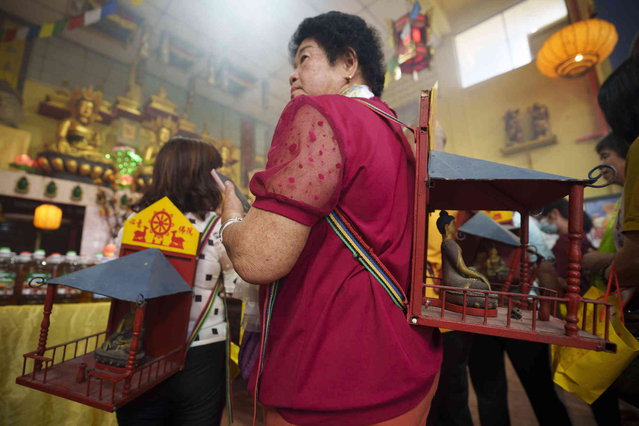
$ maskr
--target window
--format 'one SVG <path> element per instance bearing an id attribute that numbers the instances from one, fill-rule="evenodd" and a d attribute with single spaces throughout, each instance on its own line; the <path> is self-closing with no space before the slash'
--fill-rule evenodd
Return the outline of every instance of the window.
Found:
<path id="1" fill-rule="evenodd" d="M 495 76 L 527 64 L 532 61 L 528 40 L 528 35 L 547 25 L 565 17 L 567 12 L 564 0 L 525 0 L 520 3 L 489 19 L 455 36 L 455 43 L 461 78 L 462 87 L 467 87 Z"/>

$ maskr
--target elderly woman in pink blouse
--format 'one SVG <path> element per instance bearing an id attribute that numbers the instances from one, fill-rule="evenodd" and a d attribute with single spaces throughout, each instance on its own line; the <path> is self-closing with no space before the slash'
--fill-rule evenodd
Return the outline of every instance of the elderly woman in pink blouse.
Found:
<path id="1" fill-rule="evenodd" d="M 409 282 L 415 166 L 415 157 L 399 126 L 370 109 L 370 105 L 394 116 L 394 112 L 380 99 L 384 80 L 383 56 L 377 34 L 360 17 L 334 12 L 303 20 L 288 45 L 295 71 L 290 76 L 291 100 L 281 115 L 268 156 L 266 170 L 255 174 L 249 186 L 256 199 L 246 218 L 230 184 L 226 189 L 221 233 L 224 245 L 238 274 L 250 283 L 262 284 L 262 302 L 269 283 L 279 280 L 261 367 L 258 398 L 265 407 L 266 425 L 314 424 L 353 425 L 376 424 L 424 425 L 436 387 L 441 359 L 439 331 L 407 324 L 406 316 L 372 274 L 357 260 L 325 218 L 337 207 L 406 292 Z M 259 369 L 254 368 L 249 387 L 254 391 Z"/>

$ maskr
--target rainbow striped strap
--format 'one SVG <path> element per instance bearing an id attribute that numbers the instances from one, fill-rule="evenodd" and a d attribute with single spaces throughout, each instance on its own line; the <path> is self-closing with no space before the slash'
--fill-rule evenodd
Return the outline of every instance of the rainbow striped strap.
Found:
<path id="1" fill-rule="evenodd" d="M 222 219 L 214 213 L 213 214 L 206 226 L 202 232 L 198 246 L 197 253 L 199 255 L 203 249 L 207 242 L 216 224 Z"/>
<path id="2" fill-rule="evenodd" d="M 256 425 L 257 402 L 258 398 L 259 386 L 264 362 L 266 343 L 267 345 L 267 338 L 270 327 L 271 316 L 278 291 L 279 280 L 278 280 L 268 285 L 266 298 L 264 302 L 264 308 L 262 314 L 262 327 L 260 341 L 257 374 L 254 399 L 254 408 L 253 425 Z"/>
<path id="3" fill-rule="evenodd" d="M 216 284 L 196 322 L 187 342 L 189 348 L 198 334 L 203 324 L 211 311 L 216 296 L 220 289 L 221 279 L 219 276 Z M 221 218 L 215 214 L 213 214 L 203 231 L 202 230 L 200 241 L 198 246 L 197 253 L 199 255 L 206 244 L 215 226 Z"/>
<path id="4" fill-rule="evenodd" d="M 195 324 L 190 336 L 187 342 L 187 347 L 190 347 L 193 342 L 197 336 L 203 324 L 207 318 L 211 311 L 214 304 L 214 301 L 220 289 L 222 280 L 219 276 L 216 284 L 209 297 Z"/>
<path id="5" fill-rule="evenodd" d="M 366 106 L 373 111 L 378 114 L 399 125 L 407 128 L 411 130 L 417 138 L 417 129 L 410 126 L 401 121 L 396 117 L 386 112 L 364 100 L 359 98 L 352 98 L 356 101 Z"/>
<path id="6" fill-rule="evenodd" d="M 363 239 L 355 229 L 346 215 L 338 206 L 325 218 L 331 227 L 357 260 L 365 267 L 382 286 L 389 295 L 394 304 L 400 308 L 406 315 L 407 311 L 407 298 L 402 288 L 389 270 L 383 264 L 375 254 L 370 246 L 365 243 Z"/>
<path id="7" fill-rule="evenodd" d="M 233 423 L 233 407 L 232 388 L 231 365 L 231 342 L 230 325 L 228 313 L 228 308 L 226 298 L 222 298 L 224 304 L 226 327 L 227 336 L 225 345 L 226 349 L 226 397 L 227 417 L 229 426 Z"/>

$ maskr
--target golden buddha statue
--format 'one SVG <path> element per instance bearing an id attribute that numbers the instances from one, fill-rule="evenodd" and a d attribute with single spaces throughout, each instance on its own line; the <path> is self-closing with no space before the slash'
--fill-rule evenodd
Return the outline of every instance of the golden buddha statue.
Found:
<path id="1" fill-rule="evenodd" d="M 148 165 L 153 165 L 156 157 L 159 151 L 165 143 L 169 141 L 173 135 L 177 132 L 177 125 L 171 117 L 158 117 L 152 125 L 154 139 L 145 149 L 143 157 L 143 164 Z"/>
<path id="2" fill-rule="evenodd" d="M 74 157 L 81 157 L 93 161 L 109 163 L 105 156 L 99 150 L 101 146 L 101 140 L 100 135 L 93 127 L 93 122 L 99 115 L 99 109 L 102 98 L 102 93 L 98 91 L 94 91 L 92 86 L 86 89 L 76 89 L 71 93 L 69 106 L 72 114 L 70 118 L 63 121 L 59 126 L 57 132 L 57 141 L 51 150 Z"/>
<path id="3" fill-rule="evenodd" d="M 235 146 L 230 140 L 219 140 L 216 147 L 220 154 L 222 161 L 222 166 L 218 169 L 221 173 L 230 178 L 239 186 L 241 184 L 240 179 L 240 174 L 238 160 L 234 158 L 234 154 L 237 148 Z"/>
<path id="4" fill-rule="evenodd" d="M 56 141 L 44 151 L 37 154 L 36 162 L 39 169 L 44 173 L 72 179 L 77 179 L 98 184 L 108 184 L 113 182 L 115 178 L 115 169 L 113 165 L 113 161 L 100 152 L 101 144 L 100 133 L 94 128 L 93 123 L 99 116 L 99 111 L 102 100 L 102 93 L 91 86 L 83 89 L 76 88 L 71 92 L 68 102 L 68 107 L 71 112 L 71 117 L 62 121 L 59 126 L 56 133 Z M 63 96 L 62 92 L 57 94 Z"/>
<path id="5" fill-rule="evenodd" d="M 144 150 L 143 161 L 132 173 L 134 189 L 139 192 L 143 192 L 150 183 L 152 179 L 154 162 L 162 146 L 170 140 L 172 136 L 176 134 L 178 129 L 177 124 L 171 117 L 157 117 L 155 121 L 151 124 L 150 129 L 153 135 L 152 141 L 148 144 Z"/>
<path id="6" fill-rule="evenodd" d="M 454 237 L 456 233 L 456 226 L 454 217 L 450 215 L 443 209 L 437 221 L 437 228 L 444 238 L 441 246 L 442 264 L 442 285 L 464 289 L 491 290 L 491 286 L 487 278 L 482 274 L 477 271 L 467 267 L 463 259 L 460 246 L 455 242 Z M 470 307 L 483 308 L 486 306 L 486 298 L 485 293 L 469 291 L 466 294 L 466 305 Z M 446 300 L 450 303 L 457 305 L 464 305 L 464 295 L 462 291 L 450 290 L 446 290 Z M 494 309 L 497 305 L 497 300 L 498 296 L 490 293 L 487 299 L 489 309 Z"/>

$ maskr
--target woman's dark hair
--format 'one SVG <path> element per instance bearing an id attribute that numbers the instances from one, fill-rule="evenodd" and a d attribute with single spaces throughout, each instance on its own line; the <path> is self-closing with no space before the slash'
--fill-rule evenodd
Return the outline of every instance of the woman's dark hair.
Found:
<path id="1" fill-rule="evenodd" d="M 624 141 L 630 144 L 639 136 L 639 56 L 636 55 L 629 58 L 620 65 L 605 81 L 600 88 L 598 98 L 599 104 L 613 132 Z"/>
<path id="2" fill-rule="evenodd" d="M 380 40 L 376 30 L 370 26 L 360 17 L 335 11 L 331 11 L 311 18 L 304 19 L 292 37 L 289 43 L 289 52 L 292 63 L 302 41 L 309 38 L 313 40 L 324 49 L 332 66 L 339 56 L 345 53 L 348 47 L 352 48 L 357 55 L 358 63 L 362 70 L 363 77 L 375 96 L 381 97 L 383 89 L 385 70 L 383 62 L 383 53 Z"/>
<path id="3" fill-rule="evenodd" d="M 439 216 L 439 217 L 436 222 L 436 225 L 439 232 L 444 236 L 446 232 L 445 227 L 449 224 L 454 220 L 454 217 L 450 215 L 447 211 L 443 210 L 441 210 Z"/>
<path id="4" fill-rule="evenodd" d="M 542 211 L 540 215 L 544 217 L 548 217 L 553 209 L 557 209 L 560 215 L 565 219 L 569 219 L 569 204 L 567 200 L 563 198 L 543 207 Z M 583 230 L 586 234 L 592 229 L 593 225 L 592 221 L 589 215 L 583 210 Z"/>
<path id="5" fill-rule="evenodd" d="M 211 170 L 222 165 L 221 156 L 213 146 L 195 139 L 180 137 L 173 137 L 160 150 L 156 158 L 153 170 L 153 180 L 140 200 L 133 205 L 132 209 L 137 212 L 145 208 L 166 196 L 171 200 L 180 211 L 184 213 L 191 212 L 203 219 L 209 211 L 215 210 L 221 202 L 223 196 L 210 175 Z"/>
<path id="6" fill-rule="evenodd" d="M 596 146 L 596 152 L 600 155 L 602 150 L 607 149 L 613 151 L 621 158 L 625 159 L 630 145 L 616 136 L 615 134 L 611 132 L 598 142 Z"/>

